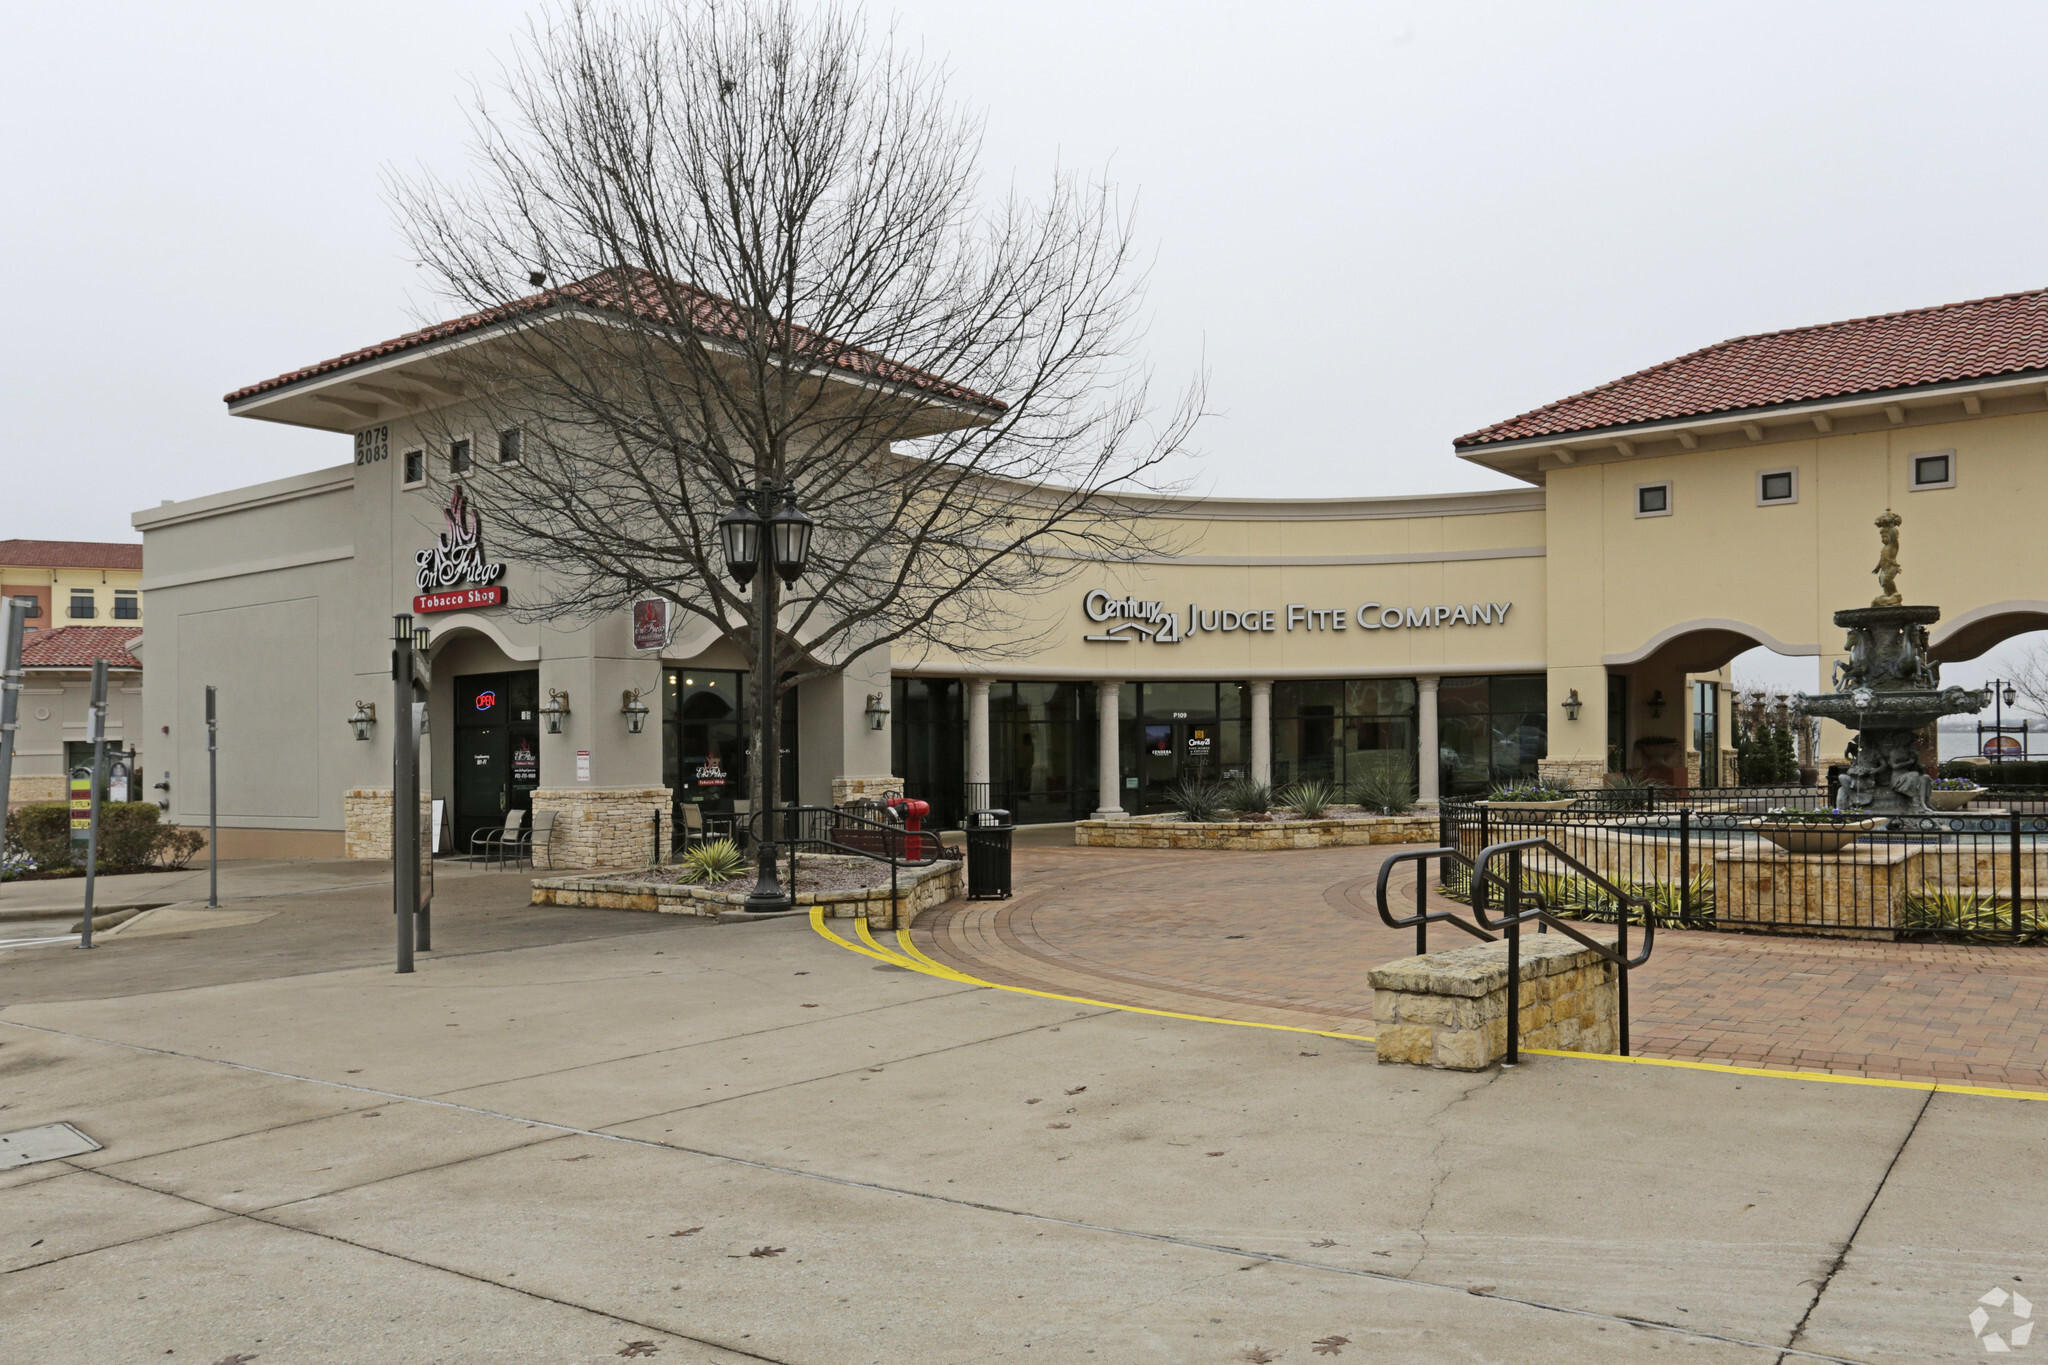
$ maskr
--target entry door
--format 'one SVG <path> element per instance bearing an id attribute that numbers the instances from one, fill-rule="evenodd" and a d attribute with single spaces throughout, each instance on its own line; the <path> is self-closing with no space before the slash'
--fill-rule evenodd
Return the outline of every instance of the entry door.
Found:
<path id="1" fill-rule="evenodd" d="M 1176 806 L 1171 790 L 1183 781 L 1216 781 L 1220 774 L 1220 727 L 1215 721 L 1175 721 L 1145 724 L 1141 727 L 1139 756 L 1142 810 L 1147 812 L 1169 810 Z"/>
<path id="2" fill-rule="evenodd" d="M 511 772 L 508 729 L 502 726 L 463 728 L 457 732 L 455 774 L 454 853 L 468 853 L 472 834 L 479 830 L 502 826 L 511 798 Z"/>

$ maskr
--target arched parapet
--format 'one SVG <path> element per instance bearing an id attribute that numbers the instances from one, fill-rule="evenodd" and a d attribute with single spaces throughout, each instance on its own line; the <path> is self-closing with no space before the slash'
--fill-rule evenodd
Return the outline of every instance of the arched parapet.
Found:
<path id="1" fill-rule="evenodd" d="M 1951 620 L 1939 624 L 1930 634 L 1930 652 L 1937 661 L 1947 663 L 1963 661 L 1979 657 L 1997 645 L 2017 635 L 2048 629 L 2048 600 L 2015 599 L 1987 604 L 1963 613 Z"/>
<path id="2" fill-rule="evenodd" d="M 1675 624 L 1661 631 L 1632 651 L 1603 655 L 1603 663 L 1610 667 L 1628 667 L 1652 660 L 1687 673 L 1704 673 L 1716 671 L 1740 654 L 1760 646 L 1786 656 L 1818 656 L 1822 651 L 1817 643 L 1787 643 L 1750 624 L 1728 618 L 1700 618 Z"/>
<path id="3" fill-rule="evenodd" d="M 542 651 L 538 643 L 525 644 L 512 641 L 496 619 L 475 613 L 459 612 L 435 619 L 432 625 L 433 645 L 437 651 L 444 641 L 464 633 L 474 633 L 489 639 L 509 660 L 520 662 L 539 662 Z"/>

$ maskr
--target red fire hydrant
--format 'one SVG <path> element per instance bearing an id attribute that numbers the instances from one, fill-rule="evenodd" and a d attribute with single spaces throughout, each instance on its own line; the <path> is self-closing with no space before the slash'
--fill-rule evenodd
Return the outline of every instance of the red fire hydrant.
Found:
<path id="1" fill-rule="evenodd" d="M 930 804 L 922 800 L 902 798 L 890 798 L 887 805 L 900 817 L 907 832 L 921 832 L 922 820 L 930 814 Z"/>

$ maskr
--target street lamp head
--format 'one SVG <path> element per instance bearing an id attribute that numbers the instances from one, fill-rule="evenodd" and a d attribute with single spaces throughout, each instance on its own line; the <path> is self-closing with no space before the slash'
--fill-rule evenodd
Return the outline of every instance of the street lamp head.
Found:
<path id="1" fill-rule="evenodd" d="M 814 520 L 797 508 L 793 496 L 787 496 L 784 506 L 769 519 L 775 570 L 786 584 L 792 584 L 806 572 L 815 525 Z"/>
<path id="2" fill-rule="evenodd" d="M 762 518 L 751 507 L 741 504 L 734 507 L 718 522 L 728 574 L 743 588 L 749 585 L 759 565 Z"/>
<path id="3" fill-rule="evenodd" d="M 393 642 L 400 645 L 411 645 L 413 638 L 413 615 L 409 613 L 400 613 L 393 616 Z"/>
<path id="4" fill-rule="evenodd" d="M 414 628 L 412 637 L 414 649 L 423 654 L 428 652 L 430 643 L 430 628 L 424 625 L 419 625 Z"/>
<path id="5" fill-rule="evenodd" d="M 2006 683 L 2003 688 L 2002 695 L 2004 705 L 2009 706 L 2015 705 L 2017 698 L 2016 688 L 2011 683 Z"/>

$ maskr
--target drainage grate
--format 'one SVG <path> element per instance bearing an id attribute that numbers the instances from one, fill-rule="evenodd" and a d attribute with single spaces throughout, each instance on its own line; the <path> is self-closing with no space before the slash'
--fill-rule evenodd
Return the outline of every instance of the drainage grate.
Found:
<path id="1" fill-rule="evenodd" d="M 42 1162 L 76 1156 L 99 1150 L 102 1145 L 68 1123 L 59 1122 L 0 1135 L 0 1171 Z"/>

